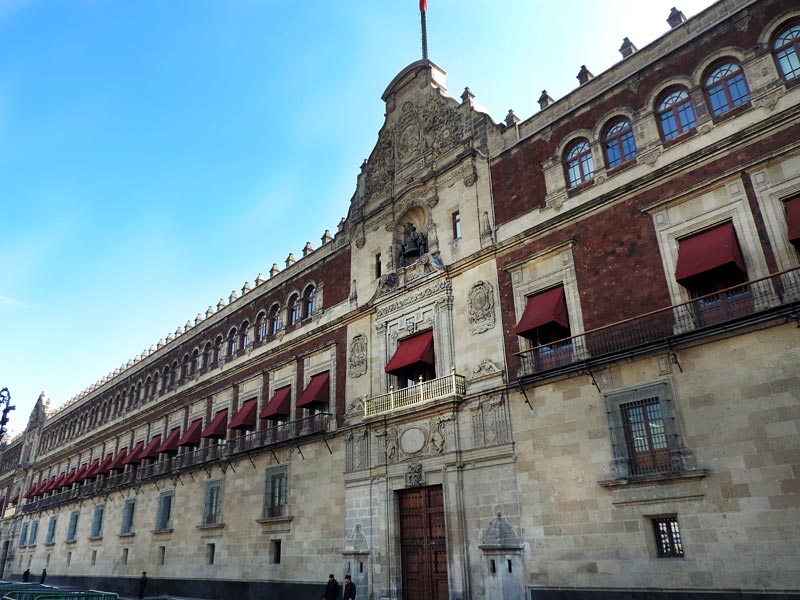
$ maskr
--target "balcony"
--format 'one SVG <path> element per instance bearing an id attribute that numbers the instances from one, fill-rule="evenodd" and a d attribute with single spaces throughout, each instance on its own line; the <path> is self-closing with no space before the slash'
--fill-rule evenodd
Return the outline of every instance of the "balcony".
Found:
<path id="1" fill-rule="evenodd" d="M 466 384 L 464 376 L 458 375 L 453 371 L 450 375 L 418 383 L 412 386 L 396 390 L 390 389 L 389 393 L 366 399 L 364 403 L 364 417 L 370 417 L 390 413 L 394 411 L 438 400 L 465 395 Z"/>
<path id="2" fill-rule="evenodd" d="M 670 348 L 684 340 L 695 339 L 780 316 L 797 316 L 800 309 L 800 269 L 793 269 L 755 280 L 683 303 L 641 315 L 545 345 L 538 346 L 516 354 L 519 360 L 518 378 L 536 379 L 575 369 L 661 348 Z"/>
<path id="3" fill-rule="evenodd" d="M 224 444 L 216 444 L 174 456 L 146 465 L 140 465 L 134 470 L 119 474 L 107 476 L 92 482 L 84 482 L 64 491 L 24 504 L 21 508 L 23 514 L 29 514 L 52 507 L 106 493 L 132 485 L 138 485 L 146 481 L 170 475 L 176 475 L 210 463 L 228 460 L 246 452 L 252 452 L 280 445 L 285 442 L 295 443 L 304 438 L 327 431 L 331 415 L 327 413 L 319 413 L 306 418 L 281 424 L 275 427 L 262 430 L 231 440 Z"/>

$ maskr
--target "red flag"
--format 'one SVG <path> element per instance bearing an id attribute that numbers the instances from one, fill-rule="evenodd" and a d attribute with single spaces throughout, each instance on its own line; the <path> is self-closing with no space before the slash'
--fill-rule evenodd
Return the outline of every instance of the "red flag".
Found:
<path id="1" fill-rule="evenodd" d="M 420 12 L 425 13 L 427 10 L 427 0 L 420 0 Z"/>

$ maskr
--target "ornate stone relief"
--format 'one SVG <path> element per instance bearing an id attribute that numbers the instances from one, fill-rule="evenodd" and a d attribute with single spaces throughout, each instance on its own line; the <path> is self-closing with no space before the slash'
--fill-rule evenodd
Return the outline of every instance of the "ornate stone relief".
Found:
<path id="1" fill-rule="evenodd" d="M 485 281 L 479 281 L 472 286 L 469 293 L 468 300 L 468 306 L 469 318 L 473 334 L 479 334 L 494 328 L 496 320 L 495 313 L 495 301 L 493 288 L 489 282 Z"/>
<path id="2" fill-rule="evenodd" d="M 357 378 L 367 373 L 368 350 L 367 341 L 367 337 L 362 334 L 355 335 L 350 343 L 348 364 L 350 377 Z"/>
<path id="3" fill-rule="evenodd" d="M 509 442 L 508 419 L 505 400 L 502 396 L 482 402 L 470 408 L 470 414 L 472 423 L 473 443 L 475 447 L 479 447 L 505 443 Z"/>
<path id="4" fill-rule="evenodd" d="M 405 478 L 406 486 L 411 487 L 417 487 L 425 484 L 423 467 L 421 463 L 413 463 L 408 466 Z"/>
<path id="5" fill-rule="evenodd" d="M 454 442 L 452 427 L 453 416 L 445 415 L 434 418 L 426 423 L 418 423 L 403 427 L 393 427 L 375 432 L 375 437 L 379 442 L 388 462 L 395 463 L 410 459 L 430 455 L 438 455 L 452 449 Z"/>
<path id="6" fill-rule="evenodd" d="M 397 286 L 398 280 L 396 273 L 388 273 L 381 276 L 379 280 L 376 292 L 376 296 L 384 295 L 395 290 Z"/>
<path id="7" fill-rule="evenodd" d="M 502 369 L 495 363 L 487 358 L 485 358 L 473 367 L 471 380 L 480 379 L 497 375 L 502 373 Z"/>
<path id="8" fill-rule="evenodd" d="M 381 318 L 398 311 L 410 305 L 431 297 L 442 291 L 450 292 L 452 285 L 450 279 L 442 279 L 426 287 L 416 291 L 384 307 L 380 308 L 377 312 L 377 316 Z"/>
<path id="9" fill-rule="evenodd" d="M 346 407 L 345 414 L 345 418 L 351 418 L 363 416 L 364 412 L 364 401 L 360 398 L 356 398 Z"/>
<path id="10" fill-rule="evenodd" d="M 369 453 L 369 433 L 367 428 L 350 433 L 345 439 L 346 445 L 346 471 L 350 472 L 365 469 L 370 467 Z"/>

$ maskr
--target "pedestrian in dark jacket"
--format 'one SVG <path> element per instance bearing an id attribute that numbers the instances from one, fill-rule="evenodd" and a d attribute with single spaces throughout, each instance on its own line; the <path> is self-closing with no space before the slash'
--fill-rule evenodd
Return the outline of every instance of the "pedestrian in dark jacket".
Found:
<path id="1" fill-rule="evenodd" d="M 322 600 L 338 600 L 340 592 L 340 586 L 338 582 L 335 578 L 334 574 L 329 574 L 329 579 L 326 586 L 326 590 Z"/>
<path id="2" fill-rule="evenodd" d="M 43 569 L 43 570 L 40 577 L 40 584 L 44 584 L 47 576 L 47 572 L 46 569 Z"/>
<path id="3" fill-rule="evenodd" d="M 142 572 L 142 575 L 139 581 L 139 585 L 138 598 L 143 599 L 145 594 L 145 590 L 147 585 L 147 581 L 146 572 Z"/>
<path id="4" fill-rule="evenodd" d="M 23 572 L 22 579 L 23 582 L 29 582 L 30 576 L 30 570 L 29 568 L 25 568 L 27 569 Z"/>
<path id="5" fill-rule="evenodd" d="M 346 574 L 345 579 L 345 583 L 343 600 L 355 600 L 356 596 L 356 588 L 352 581 L 350 576 Z"/>

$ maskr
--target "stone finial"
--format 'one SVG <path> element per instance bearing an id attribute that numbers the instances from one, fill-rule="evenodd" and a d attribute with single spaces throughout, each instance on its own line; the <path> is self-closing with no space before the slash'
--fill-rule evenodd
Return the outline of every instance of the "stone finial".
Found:
<path id="1" fill-rule="evenodd" d="M 553 98 L 548 94 L 546 90 L 542 90 L 542 92 L 538 100 L 539 105 L 541 110 L 542 109 L 546 108 L 551 105 L 555 102 Z"/>
<path id="2" fill-rule="evenodd" d="M 156 345 L 156 349 L 158 349 L 162 348 L 165 344 L 165 343 L 164 339 L 160 339 L 157 343 Z"/>
<path id="3" fill-rule="evenodd" d="M 269 272 L 270 278 L 271 278 L 277 275 L 280 271 L 279 267 L 278 267 L 277 263 L 273 263 L 273 264 Z"/>
<path id="4" fill-rule="evenodd" d="M 313 248 L 310 242 L 307 242 L 303 249 L 303 257 L 305 257 L 309 255 L 309 254 L 313 252 Z"/>
<path id="5" fill-rule="evenodd" d="M 114 370 L 112 374 L 112 377 L 116 377 L 120 373 L 120 369 L 118 368 Z"/>
<path id="6" fill-rule="evenodd" d="M 475 98 L 475 96 L 468 87 L 465 87 L 463 94 L 462 92 L 461 98 L 462 102 L 467 102 Z"/>
<path id="7" fill-rule="evenodd" d="M 255 280 L 255 284 L 256 286 L 260 286 L 262 284 L 266 281 L 261 272 L 259 272 Z"/>
<path id="8" fill-rule="evenodd" d="M 188 319 L 186 323 L 184 326 L 184 332 L 186 332 L 192 328 L 192 325 L 190 321 Z"/>
<path id="9" fill-rule="evenodd" d="M 213 307 L 211 306 L 209 306 L 206 312 L 206 318 L 207 318 L 211 317 L 214 313 Z"/>
<path id="10" fill-rule="evenodd" d="M 342 217 L 337 225 L 337 231 L 339 232 L 343 231 L 345 222 L 345 219 L 346 218 Z"/>
<path id="11" fill-rule="evenodd" d="M 237 301 L 238 296 L 235 290 L 232 290 L 232 291 L 229 297 L 229 303 L 233 303 L 236 299 Z"/>
<path id="12" fill-rule="evenodd" d="M 687 21 L 684 13 L 675 7 L 672 8 L 669 15 L 667 21 L 671 28 L 674 28 Z"/>
<path id="13" fill-rule="evenodd" d="M 505 118 L 505 122 L 508 127 L 514 126 L 521 121 L 510 108 Z"/>
<path id="14" fill-rule="evenodd" d="M 217 305 L 217 311 L 221 310 L 222 309 L 226 306 L 224 299 L 225 298 L 220 298 L 220 299 Z"/>
<path id="15" fill-rule="evenodd" d="M 126 368 L 130 368 L 134 364 L 134 360 L 133 359 L 129 359 L 126 364 Z"/>
<path id="16" fill-rule="evenodd" d="M 251 288 L 249 282 L 250 281 L 246 281 L 243 286 L 242 289 L 242 295 L 244 295 L 250 291 L 251 291 Z"/>
<path id="17" fill-rule="evenodd" d="M 169 343 L 173 341 L 175 339 L 173 334 L 171 332 L 166 338 L 166 342 Z"/>
<path id="18" fill-rule="evenodd" d="M 296 262 L 296 260 L 293 255 L 293 253 L 289 253 L 285 261 L 286 268 L 290 267 L 292 265 Z"/>
<path id="19" fill-rule="evenodd" d="M 151 345 L 150 349 L 149 347 L 148 355 L 149 355 L 155 352 L 157 349 L 155 345 Z"/>
<path id="20" fill-rule="evenodd" d="M 324 245 L 328 243 L 333 241 L 333 237 L 330 232 L 327 228 L 321 238 L 321 243 Z"/>
<path id="21" fill-rule="evenodd" d="M 621 46 L 619 49 L 619 51 L 624 59 L 631 55 L 638 50 L 636 46 L 630 41 L 628 37 L 625 37 Z"/>
<path id="22" fill-rule="evenodd" d="M 176 328 L 175 335 L 176 339 L 179 336 L 183 333 L 182 327 L 180 326 L 179 326 Z"/>
<path id="23" fill-rule="evenodd" d="M 580 70 L 577 76 L 576 76 L 578 80 L 580 85 L 582 85 L 586 83 L 594 77 L 592 73 L 589 71 L 585 65 L 582 65 Z"/>

